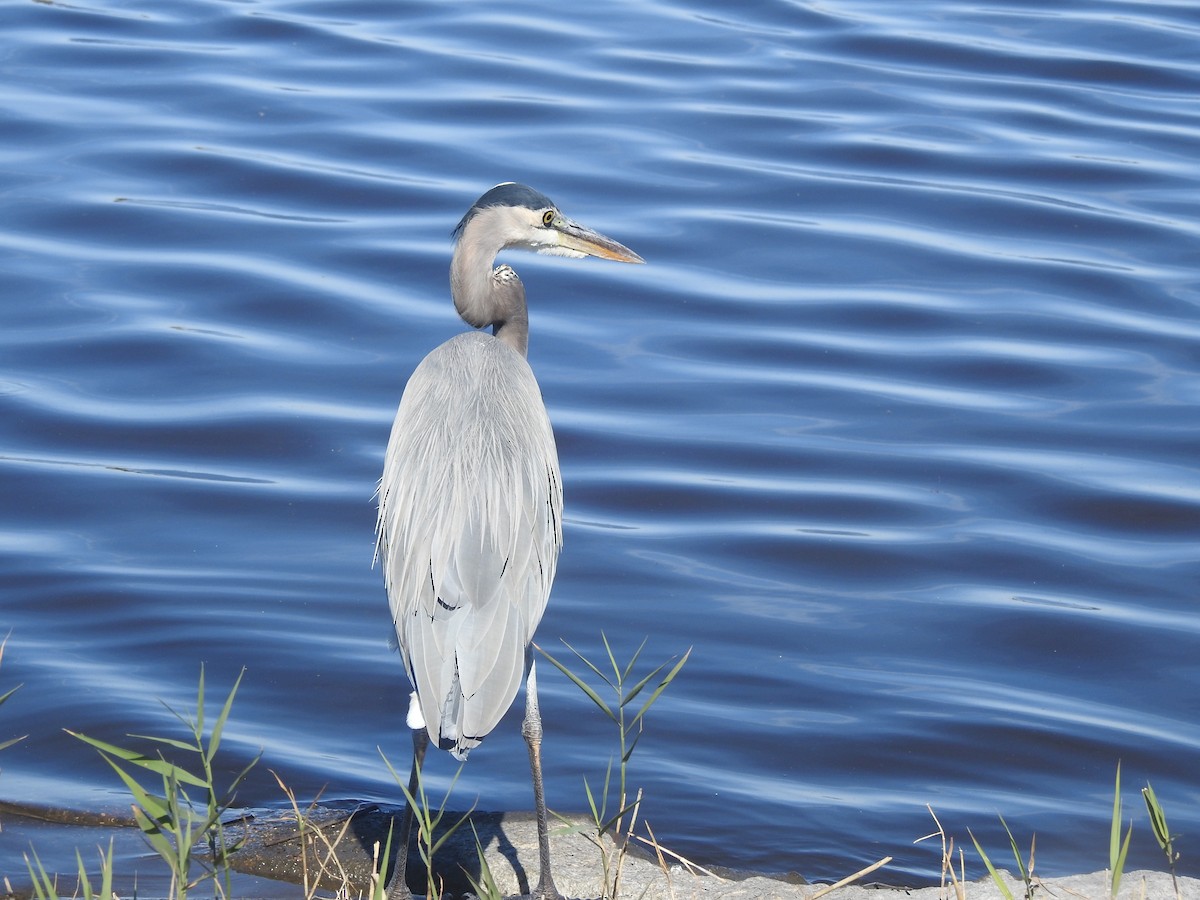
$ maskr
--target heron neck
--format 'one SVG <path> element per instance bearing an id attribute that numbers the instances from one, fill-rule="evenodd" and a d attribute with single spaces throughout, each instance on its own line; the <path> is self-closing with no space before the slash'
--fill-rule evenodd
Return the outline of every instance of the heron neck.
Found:
<path id="1" fill-rule="evenodd" d="M 492 325 L 494 335 L 525 357 L 528 344 L 528 317 L 524 289 L 515 272 L 508 266 L 493 268 L 496 250 L 482 250 L 471 242 L 460 240 L 456 246 L 450 269 L 451 292 L 457 311 L 466 322 L 476 328 Z"/>
<path id="2" fill-rule="evenodd" d="M 515 309 L 504 320 L 493 323 L 493 335 L 514 349 L 523 357 L 527 357 L 528 341 L 528 320 L 527 309 L 524 299 L 523 290 L 519 290 L 520 300 L 519 309 Z"/>
<path id="3" fill-rule="evenodd" d="M 463 237 L 456 244 L 450 267 L 450 283 L 452 296 L 457 312 L 469 324 L 478 329 L 495 322 L 494 310 L 492 270 L 497 250 L 493 248 L 485 248 L 475 242 L 467 240 Z"/>

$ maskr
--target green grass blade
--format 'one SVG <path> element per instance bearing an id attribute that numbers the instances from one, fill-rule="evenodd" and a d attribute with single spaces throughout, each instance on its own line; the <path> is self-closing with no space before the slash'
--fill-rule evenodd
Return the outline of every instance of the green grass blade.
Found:
<path id="1" fill-rule="evenodd" d="M 606 701 L 589 685 L 563 664 L 543 649 L 538 648 L 544 657 L 591 699 L 593 703 L 613 721 L 617 721 L 617 716 Z M 589 661 L 583 660 L 595 672 L 600 673 Z M 574 652 L 573 648 L 567 645 Z"/>
<path id="2" fill-rule="evenodd" d="M 1110 854 L 1109 865 L 1110 871 L 1115 872 L 1118 857 L 1122 814 L 1120 783 L 1121 764 L 1118 762 L 1116 770 L 1114 797 L 1110 831 Z"/>
<path id="3" fill-rule="evenodd" d="M 136 739 L 145 740 L 171 747 L 187 752 L 196 752 L 196 744 L 165 737 L 137 734 L 129 734 L 128 737 Z M 142 754 L 136 755 L 149 759 Z"/>
<path id="4" fill-rule="evenodd" d="M 88 876 L 81 853 L 76 849 L 78 881 L 78 888 L 82 895 L 84 900 L 93 900 L 94 894 L 89 876 Z"/>
<path id="5" fill-rule="evenodd" d="M 476 807 L 474 802 L 471 807 L 452 825 L 447 828 L 443 833 L 432 845 L 430 852 L 431 856 L 436 854 L 443 846 L 461 827 L 464 823 L 468 822 Z M 442 815 L 439 812 L 439 821 Z M 447 792 L 447 797 L 449 796 L 449 792 Z"/>
<path id="6" fill-rule="evenodd" d="M 113 838 L 110 837 L 110 842 L 106 853 L 101 853 L 101 881 L 100 896 L 101 900 L 113 900 L 113 894 L 112 883 L 114 871 L 113 864 Z"/>
<path id="7" fill-rule="evenodd" d="M 1164 811 L 1151 785 L 1148 781 L 1146 787 L 1141 791 L 1149 816 L 1153 833 L 1157 842 L 1172 864 L 1177 857 L 1173 850 L 1173 837 L 1170 833 Z"/>
<path id="8" fill-rule="evenodd" d="M 1121 838 L 1122 807 L 1120 783 L 1121 765 L 1118 761 L 1115 778 L 1114 798 L 1110 836 L 1110 897 L 1116 899 L 1118 892 L 1132 833 L 1132 820 L 1122 843 Z"/>
<path id="9" fill-rule="evenodd" d="M 46 871 L 35 850 L 31 846 L 30 851 L 33 857 L 32 862 L 28 853 L 24 855 L 26 865 L 30 875 L 33 886 L 34 896 L 39 900 L 59 900 L 55 881 Z"/>
<path id="10" fill-rule="evenodd" d="M 968 833 L 979 855 L 983 861 L 993 881 L 1002 895 L 1007 900 L 1014 900 L 1012 893 L 1004 882 L 980 844 L 971 831 L 968 828 Z"/>
<path id="11" fill-rule="evenodd" d="M 207 782 L 166 761 L 161 757 L 148 757 L 139 752 L 128 750 L 64 728 L 67 733 L 95 748 L 103 755 L 116 758 L 154 772 L 164 777 L 174 773 L 180 781 L 199 787 L 207 787 Z M 177 743 L 164 739 L 150 737 L 149 740 L 172 744 Z M 195 751 L 194 747 L 180 745 L 186 750 Z"/>
<path id="12" fill-rule="evenodd" d="M 127 772 L 108 756 L 102 753 L 102 757 L 111 766 L 121 779 L 137 804 L 154 820 L 166 820 L 170 814 L 168 802 L 164 799 L 151 794 Z"/>
<path id="13" fill-rule="evenodd" d="M 605 771 L 604 781 L 599 804 L 596 803 L 594 796 L 586 777 L 584 777 L 584 786 L 594 822 L 598 828 L 605 819 L 611 785 L 613 762 L 610 758 Z"/>
<path id="14" fill-rule="evenodd" d="M 631 688 L 627 691 L 621 699 L 620 704 L 623 707 L 629 705 L 637 697 L 650 681 L 654 678 L 666 667 L 667 663 L 663 663 L 654 669 L 642 678 Z"/>
<path id="15" fill-rule="evenodd" d="M 1030 874 L 1027 869 L 1016 841 L 1004 818 L 1000 815 L 999 819 L 1007 834 L 1015 861 L 1021 878 L 1022 883 L 1028 886 L 1030 882 Z"/>
<path id="16" fill-rule="evenodd" d="M 25 739 L 29 735 L 24 735 L 19 737 L 13 738 L 0 742 L 0 751 Z M 19 684 L 0 695 L 0 706 L 2 706 L 22 685 Z M 6 636 L 3 641 L 0 641 L 0 663 L 3 659 L 5 645 L 7 644 L 8 636 Z"/>
<path id="17" fill-rule="evenodd" d="M 232 799 L 237 788 L 244 780 L 252 769 L 261 761 L 262 750 L 245 766 L 231 782 L 226 795 L 228 800 Z M 223 805 L 228 805 L 223 801 Z"/>
<path id="18" fill-rule="evenodd" d="M 482 900 L 501 900 L 503 895 L 496 883 L 484 850 L 473 822 L 471 824 L 475 842 L 480 876 L 477 881 L 464 867 L 463 870 L 475 895 Z"/>
<path id="19" fill-rule="evenodd" d="M 611 687 L 615 686 L 611 679 L 599 668 L 579 651 L 566 641 L 562 640 L 563 644 L 599 678 Z M 545 651 L 542 651 L 545 656 Z"/>
<path id="20" fill-rule="evenodd" d="M 88 744 L 104 754 L 131 762 L 137 761 L 145 758 L 143 754 L 127 750 L 67 729 L 63 729 L 67 733 Z"/>
<path id="21" fill-rule="evenodd" d="M 585 794 L 593 820 L 598 828 L 602 818 L 602 814 L 599 810 L 589 783 L 585 775 L 584 782 Z"/>
<path id="22" fill-rule="evenodd" d="M 230 715 L 234 700 L 246 671 L 243 666 L 227 697 L 210 736 L 208 749 L 205 755 L 207 760 L 211 762 L 218 749 L 226 723 Z"/>
<path id="23" fill-rule="evenodd" d="M 174 871 L 178 872 L 178 859 L 179 853 L 176 848 L 166 836 L 160 822 L 151 819 L 143 809 L 135 806 L 133 810 L 135 821 L 149 844 L 169 866 Z"/>
<path id="24" fill-rule="evenodd" d="M 609 804 L 610 789 L 612 770 L 612 762 L 610 758 L 605 774 L 598 804 L 592 793 L 590 787 L 585 782 L 585 789 L 588 793 L 589 808 L 592 814 L 593 822 L 598 829 L 607 816 L 607 811 Z"/>
<path id="25" fill-rule="evenodd" d="M 210 785 L 208 781 L 173 763 L 160 756 L 156 757 L 142 757 L 130 759 L 128 761 L 157 774 L 164 778 L 173 778 L 178 782 L 200 788 L 208 789 Z M 196 753 L 196 748 L 186 748 L 189 752 Z"/>
<path id="26" fill-rule="evenodd" d="M 12 688 L 0 696 L 0 705 L 3 705 L 22 685 L 18 684 L 17 686 Z M 2 663 L 4 655 L 4 651 L 8 640 L 11 635 L 11 631 L 0 642 L 0 663 Z"/>
<path id="27" fill-rule="evenodd" d="M 197 725 L 195 720 L 181 713 L 160 698 L 158 703 L 173 717 L 194 737 L 192 741 L 184 745 L 190 752 L 196 752 L 200 732 L 197 731 Z"/>
<path id="28" fill-rule="evenodd" d="M 79 890 L 83 896 L 83 900 L 114 900 L 112 893 L 112 869 L 113 840 L 111 837 L 107 853 L 98 847 L 100 858 L 100 875 L 101 879 L 99 893 L 94 890 L 82 856 L 77 848 L 76 853 L 79 884 Z"/>
<path id="29" fill-rule="evenodd" d="M 205 666 L 201 662 L 198 684 L 196 708 L 196 713 L 194 725 L 194 730 L 197 735 L 202 735 L 204 730 L 205 702 Z"/>
<path id="30" fill-rule="evenodd" d="M 1117 897 L 1129 847 L 1133 829 L 1133 825 L 1131 821 L 1123 842 L 1120 848 L 1114 865 L 1112 869 L 1111 896 L 1113 900 Z"/>
<path id="31" fill-rule="evenodd" d="M 629 743 L 622 760 L 627 765 L 640 740 L 644 733 L 643 722 L 639 720 L 636 727 L 637 731 Z"/>
<path id="32" fill-rule="evenodd" d="M 648 635 L 641 643 L 631 656 L 623 671 L 620 674 L 618 682 L 622 684 L 628 680 L 648 641 Z M 608 649 L 608 642 L 602 631 L 606 649 Z M 614 667 L 614 672 L 617 669 L 615 659 L 613 659 Z M 610 658 L 614 657 L 610 649 Z"/>
<path id="33" fill-rule="evenodd" d="M 638 711 L 630 724 L 639 722 L 648 710 L 679 673 L 690 657 L 693 648 L 689 648 L 670 671 L 662 680 L 658 686 Z"/>
<path id="34" fill-rule="evenodd" d="M 390 761 L 383 752 L 382 749 L 377 747 L 377 749 L 387 768 L 392 777 L 398 784 L 402 782 L 399 773 L 395 770 Z"/>
<path id="35" fill-rule="evenodd" d="M 606 833 L 616 825 L 620 823 L 621 819 L 637 807 L 639 801 L 635 800 L 617 812 L 607 820 L 600 824 L 599 829 L 600 833 Z"/>
<path id="36" fill-rule="evenodd" d="M 609 665 L 612 672 L 616 684 L 620 684 L 622 679 L 621 670 L 616 660 L 615 654 L 612 649 L 605 633 L 602 630 L 601 635 L 602 643 L 604 647 Z M 609 683 L 614 684 L 611 680 Z"/>
<path id="37" fill-rule="evenodd" d="M 371 900 L 386 900 L 388 885 L 385 876 L 388 864 L 391 859 L 391 848 L 393 839 L 394 819 L 389 825 L 387 834 L 379 861 L 380 868 L 375 874 L 374 886 L 371 896 Z"/>

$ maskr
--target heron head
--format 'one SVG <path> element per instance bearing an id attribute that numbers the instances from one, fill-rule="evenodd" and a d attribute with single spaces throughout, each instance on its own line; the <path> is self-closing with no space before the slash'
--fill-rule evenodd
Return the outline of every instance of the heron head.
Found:
<path id="1" fill-rule="evenodd" d="M 644 263 L 640 256 L 625 246 L 564 216 L 548 197 L 525 185 L 509 182 L 494 186 L 477 200 L 454 229 L 454 236 L 459 243 L 496 252 L 502 249 L 520 247 L 544 254 L 581 258 L 591 256 L 628 263 Z"/>

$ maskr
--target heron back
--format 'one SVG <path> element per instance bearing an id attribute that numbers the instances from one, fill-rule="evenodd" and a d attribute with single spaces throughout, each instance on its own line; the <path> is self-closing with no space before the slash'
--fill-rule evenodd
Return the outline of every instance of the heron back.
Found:
<path id="1" fill-rule="evenodd" d="M 470 331 L 451 339 L 430 353 L 415 370 L 405 389 L 389 440 L 379 492 L 378 547 L 398 641 L 432 739 L 461 759 L 486 736 L 510 707 L 524 675 L 527 649 L 546 606 L 561 544 L 562 487 L 553 434 L 535 378 L 523 355 L 490 335 Z"/>

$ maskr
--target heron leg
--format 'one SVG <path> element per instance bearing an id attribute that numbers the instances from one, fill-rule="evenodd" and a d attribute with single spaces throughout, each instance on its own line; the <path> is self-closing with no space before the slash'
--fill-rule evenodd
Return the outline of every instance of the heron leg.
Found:
<path id="1" fill-rule="evenodd" d="M 392 876 L 388 886 L 388 900 L 412 900 L 412 894 L 406 882 L 407 858 L 414 820 L 413 804 L 406 799 L 405 810 Z M 420 774 L 429 740 L 427 731 L 422 723 L 422 727 L 411 729 L 413 745 L 413 759 L 408 786 L 409 797 L 416 798 L 419 786 Z"/>
<path id="2" fill-rule="evenodd" d="M 537 821 L 540 873 L 538 886 L 533 895 L 536 900 L 562 900 L 562 896 L 555 886 L 551 872 L 547 812 L 545 803 L 540 750 L 542 738 L 542 728 L 537 695 L 535 662 L 531 660 L 526 687 L 526 712 L 522 732 L 528 747 Z"/>

